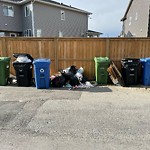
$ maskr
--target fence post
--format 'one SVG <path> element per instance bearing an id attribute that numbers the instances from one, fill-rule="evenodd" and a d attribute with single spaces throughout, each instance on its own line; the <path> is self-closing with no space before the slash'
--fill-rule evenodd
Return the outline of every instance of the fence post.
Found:
<path id="1" fill-rule="evenodd" d="M 2 56 L 7 56 L 7 49 L 6 42 L 6 38 L 4 38 L 6 37 L 2 38 Z"/>
<path id="2" fill-rule="evenodd" d="M 54 42 L 55 56 L 55 69 L 56 73 L 58 70 L 59 62 L 58 57 L 58 52 L 59 48 L 58 44 L 59 46 L 59 42 L 58 38 L 54 38 Z"/>
<path id="3" fill-rule="evenodd" d="M 38 47 L 39 53 L 39 57 L 42 57 L 43 53 L 42 55 L 42 45 L 41 41 L 42 40 L 38 41 Z"/>
<path id="4" fill-rule="evenodd" d="M 107 38 L 106 41 L 106 57 L 108 57 L 109 59 L 110 53 L 110 39 Z"/>

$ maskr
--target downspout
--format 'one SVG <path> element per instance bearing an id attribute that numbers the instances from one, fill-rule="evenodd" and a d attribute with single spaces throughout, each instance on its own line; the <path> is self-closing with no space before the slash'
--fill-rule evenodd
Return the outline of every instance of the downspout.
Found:
<path id="1" fill-rule="evenodd" d="M 126 36 L 125 31 L 125 22 L 126 18 L 122 18 L 124 19 L 121 19 L 122 23 L 122 27 L 121 36 L 125 37 Z"/>
<path id="2" fill-rule="evenodd" d="M 148 26 L 147 37 L 150 37 L 150 6 L 149 4 L 149 8 L 148 12 L 149 10 L 148 19 Z"/>
<path id="3" fill-rule="evenodd" d="M 125 21 L 124 19 L 122 27 L 123 37 L 125 37 Z"/>
<path id="4" fill-rule="evenodd" d="M 34 15 L 34 9 L 33 5 L 35 1 L 36 0 L 31 0 L 31 11 L 32 15 L 31 13 L 32 26 L 32 32 L 34 38 L 35 36 L 35 28 Z"/>

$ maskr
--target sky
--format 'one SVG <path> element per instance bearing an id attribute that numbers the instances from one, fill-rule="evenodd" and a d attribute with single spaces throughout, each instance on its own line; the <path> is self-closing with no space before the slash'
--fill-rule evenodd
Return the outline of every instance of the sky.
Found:
<path id="1" fill-rule="evenodd" d="M 55 0 L 58 2 L 63 3 L 67 5 L 72 5 L 70 6 L 74 7 L 93 13 L 89 17 L 88 29 L 91 30 L 103 33 L 102 37 L 117 37 L 120 33 L 122 29 L 122 22 L 120 21 L 123 17 L 124 15 L 130 0 Z"/>

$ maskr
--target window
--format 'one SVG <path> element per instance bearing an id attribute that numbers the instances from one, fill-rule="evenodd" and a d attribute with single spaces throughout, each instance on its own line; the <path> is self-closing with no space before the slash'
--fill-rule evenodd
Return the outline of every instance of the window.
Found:
<path id="1" fill-rule="evenodd" d="M 10 33 L 10 37 L 16 37 L 18 35 L 15 33 Z"/>
<path id="2" fill-rule="evenodd" d="M 31 5 L 27 5 L 26 7 L 25 5 L 25 17 L 30 16 L 31 9 Z"/>
<path id="3" fill-rule="evenodd" d="M 65 11 L 61 10 L 61 20 L 65 20 Z"/>
<path id="4" fill-rule="evenodd" d="M 42 33 L 42 30 L 41 29 L 37 29 L 37 37 L 41 37 Z"/>
<path id="5" fill-rule="evenodd" d="M 28 29 L 24 31 L 24 36 L 27 37 L 31 36 L 32 34 L 31 33 L 31 29 Z"/>
<path id="6" fill-rule="evenodd" d="M 0 32 L 0 37 L 4 37 L 5 35 L 5 33 L 4 32 Z"/>
<path id="7" fill-rule="evenodd" d="M 11 6 L 3 5 L 3 12 L 4 16 L 7 16 L 14 17 L 14 10 L 13 6 Z"/>
<path id="8" fill-rule="evenodd" d="M 59 31 L 59 37 L 63 37 L 63 32 Z"/>
<path id="9" fill-rule="evenodd" d="M 129 26 L 131 26 L 132 21 L 132 17 L 129 17 Z"/>

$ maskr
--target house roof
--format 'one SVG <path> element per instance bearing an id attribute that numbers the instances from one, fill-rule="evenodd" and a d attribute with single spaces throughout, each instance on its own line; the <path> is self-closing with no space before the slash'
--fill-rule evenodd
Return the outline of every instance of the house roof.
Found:
<path id="1" fill-rule="evenodd" d="M 129 3 L 126 11 L 123 18 L 122 17 L 121 21 L 125 21 L 127 17 L 127 14 L 132 4 L 133 0 L 129 0 L 131 1 Z"/>
<path id="2" fill-rule="evenodd" d="M 91 30 L 86 31 L 89 33 L 99 34 L 103 34 L 103 33 Z"/>
<path id="3" fill-rule="evenodd" d="M 12 3 L 20 5 L 24 4 L 28 2 L 32 2 L 30 1 L 34 2 L 32 3 L 37 2 L 53 6 L 62 8 L 67 9 L 74 11 L 81 12 L 79 13 L 84 13 L 90 15 L 93 13 L 84 10 L 73 7 L 70 5 L 68 5 L 54 1 L 50 0 L 2 0 L 0 1 Z"/>
<path id="4" fill-rule="evenodd" d="M 87 35 L 91 37 L 96 36 L 98 37 L 103 34 L 103 33 L 91 30 L 89 30 L 85 33 L 87 33 Z"/>

